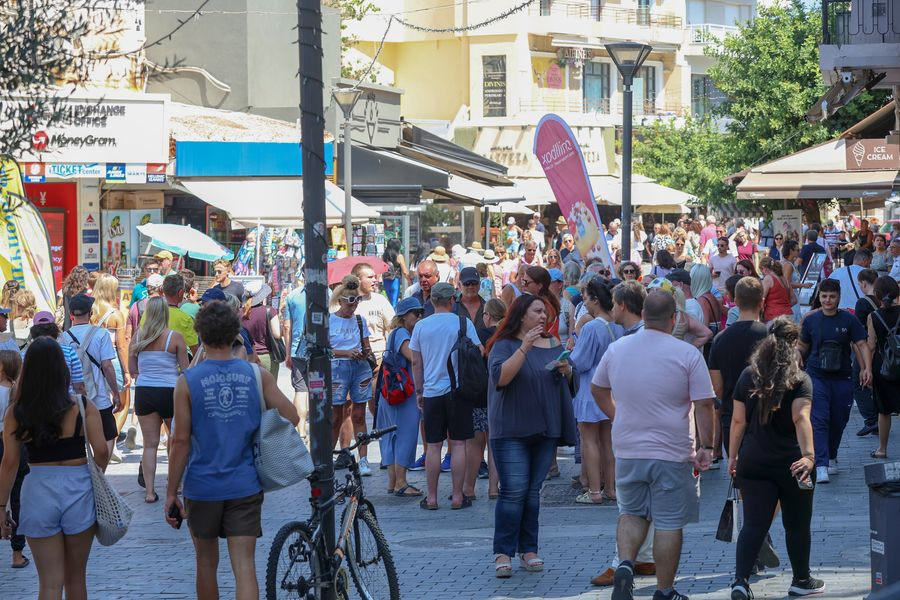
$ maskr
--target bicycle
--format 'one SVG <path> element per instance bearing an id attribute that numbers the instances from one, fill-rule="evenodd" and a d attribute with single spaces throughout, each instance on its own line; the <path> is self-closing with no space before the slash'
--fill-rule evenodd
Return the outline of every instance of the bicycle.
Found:
<path id="1" fill-rule="evenodd" d="M 358 464 L 351 452 L 359 446 L 371 442 L 396 429 L 391 427 L 358 434 L 356 443 L 333 453 L 349 465 L 345 483 L 335 485 L 335 493 L 331 498 L 321 499 L 321 490 L 318 486 L 322 473 L 319 466 L 308 479 L 311 486 L 310 503 L 313 511 L 307 522 L 295 521 L 284 524 L 274 538 L 268 557 L 266 576 L 266 600 L 286 599 L 313 600 L 320 598 L 322 589 L 333 587 L 337 600 L 348 600 L 350 596 L 350 578 L 362 600 L 400 600 L 399 583 L 393 559 L 385 537 L 377 522 L 374 507 L 365 497 Z M 333 553 L 326 552 L 322 523 L 322 515 L 327 507 L 345 503 Z"/>

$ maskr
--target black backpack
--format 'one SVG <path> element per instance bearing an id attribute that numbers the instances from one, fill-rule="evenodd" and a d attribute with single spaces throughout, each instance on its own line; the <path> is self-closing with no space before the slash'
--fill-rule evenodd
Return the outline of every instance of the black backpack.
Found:
<path id="1" fill-rule="evenodd" d="M 875 310 L 872 314 L 879 319 L 887 332 L 883 345 L 880 350 L 882 361 L 880 372 L 881 377 L 888 381 L 896 381 L 900 380 L 900 333 L 897 332 L 900 327 L 900 316 L 892 328 L 889 327 L 879 312 Z"/>
<path id="2" fill-rule="evenodd" d="M 473 404 L 482 403 L 487 391 L 488 373 L 484 358 L 479 348 L 467 335 L 467 316 L 459 315 L 460 328 L 457 339 L 448 356 L 447 365 L 451 386 L 451 393 L 454 399 L 466 401 Z M 452 365 L 453 352 L 457 352 L 458 381 Z"/>

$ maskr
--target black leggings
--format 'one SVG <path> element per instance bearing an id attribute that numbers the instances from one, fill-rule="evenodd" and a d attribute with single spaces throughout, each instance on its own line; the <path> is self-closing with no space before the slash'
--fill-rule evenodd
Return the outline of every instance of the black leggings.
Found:
<path id="1" fill-rule="evenodd" d="M 784 467 L 770 473 L 767 478 L 752 478 L 739 475 L 738 481 L 743 501 L 744 522 L 738 540 L 736 554 L 736 578 L 745 580 L 749 578 L 752 567 L 771 524 L 774 512 L 779 501 L 781 502 L 782 520 L 785 531 L 786 543 L 794 578 L 802 581 L 810 576 L 809 564 L 811 541 L 810 527 L 813 505 L 813 490 L 801 490 L 788 468 Z"/>

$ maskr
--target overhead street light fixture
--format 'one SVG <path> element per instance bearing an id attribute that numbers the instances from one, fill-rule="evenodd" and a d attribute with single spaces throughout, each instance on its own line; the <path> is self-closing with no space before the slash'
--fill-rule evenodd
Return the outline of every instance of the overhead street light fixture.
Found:
<path id="1" fill-rule="evenodd" d="M 622 208 L 621 219 L 623 231 L 622 236 L 620 261 L 630 260 L 631 255 L 632 231 L 631 227 L 632 211 L 631 195 L 632 181 L 632 127 L 633 123 L 632 104 L 633 91 L 632 86 L 634 78 L 653 49 L 650 45 L 634 42 L 618 42 L 604 45 L 607 51 L 617 68 L 623 79 L 623 130 L 622 147 L 623 151 L 622 172 Z"/>
<path id="2" fill-rule="evenodd" d="M 352 222 L 351 207 L 352 203 L 351 164 L 351 120 L 352 112 L 361 95 L 361 90 L 352 88 L 333 88 L 332 97 L 344 115 L 343 130 L 343 139 L 344 149 L 342 163 L 345 202 L 344 215 L 345 238 L 347 246 L 347 255 L 352 257 Z"/>

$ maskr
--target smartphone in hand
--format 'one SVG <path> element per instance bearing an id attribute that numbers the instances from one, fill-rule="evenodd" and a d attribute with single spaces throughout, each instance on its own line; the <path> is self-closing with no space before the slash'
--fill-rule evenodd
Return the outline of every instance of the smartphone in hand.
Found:
<path id="1" fill-rule="evenodd" d="M 562 352 L 556 359 L 547 363 L 545 367 L 548 371 L 552 371 L 553 369 L 557 368 L 558 363 L 567 360 L 570 355 L 571 355 L 571 351 L 567 349 Z"/>
<path id="2" fill-rule="evenodd" d="M 177 504 L 173 503 L 169 511 L 168 516 L 172 519 L 176 520 L 176 529 L 180 529 L 183 521 L 180 510 Z"/>
<path id="3" fill-rule="evenodd" d="M 799 488 L 803 490 L 810 490 L 814 488 L 814 483 L 809 473 L 804 476 L 795 476 L 797 483 Z"/>

